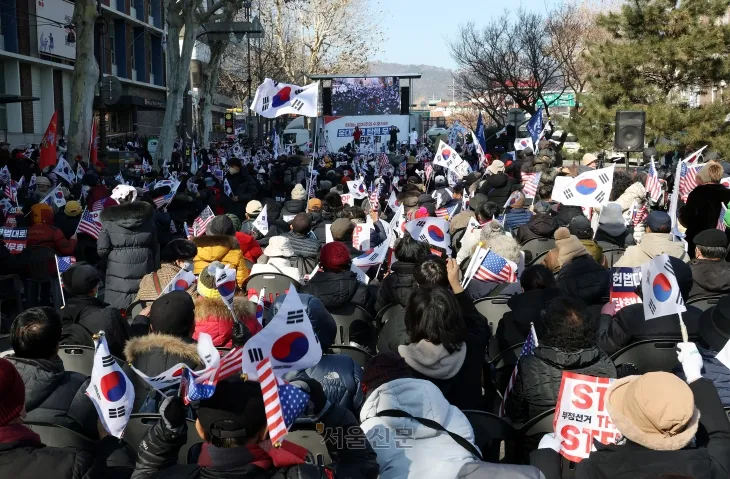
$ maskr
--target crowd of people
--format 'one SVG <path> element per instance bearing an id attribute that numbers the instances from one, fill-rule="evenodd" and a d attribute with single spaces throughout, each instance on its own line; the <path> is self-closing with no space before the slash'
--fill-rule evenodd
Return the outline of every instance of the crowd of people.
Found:
<path id="1" fill-rule="evenodd" d="M 0 476 L 21 479 L 54 475 L 77 478 L 213 477 L 384 478 L 460 477 L 559 478 L 730 478 L 730 424 L 723 407 L 730 407 L 730 286 L 726 206 L 730 193 L 720 182 L 730 174 L 730 163 L 710 160 L 697 172 L 696 186 L 673 214 L 668 201 L 651 199 L 646 190 L 648 167 L 615 170 L 608 204 L 592 209 L 552 201 L 556 179 L 596 169 L 596 157 L 587 154 L 578 165 L 564 164 L 559 145 L 541 140 L 535 150 L 481 156 L 471 143 L 454 146 L 473 171 L 458 178 L 433 162 L 435 147 L 390 156 L 335 153 L 274 157 L 266 148 L 251 153 L 234 144 L 212 145 L 188 159 L 178 153 L 161 167 L 138 162 L 118 173 L 79 158 L 70 163 L 78 181 L 68 182 L 51 168 L 40 172 L 32 156 L 0 148 L 0 168 L 7 167 L 5 196 L 15 206 L 5 209 L 0 275 L 39 276 L 30 269 L 49 267 L 32 259 L 41 247 L 73 261 L 59 272 L 62 308 L 53 289 L 25 291 L 16 315 L 2 310 L 0 377 Z M 219 382 L 213 396 L 187 406 L 177 394 L 164 395 L 138 374 L 154 377 L 181 363 L 194 370 L 203 364 L 195 343 L 206 334 L 221 351 L 243 346 L 277 314 L 285 296 L 265 296 L 264 322 L 257 321 L 257 290 L 248 288 L 248 278 L 264 273 L 287 277 L 295 287 L 324 354 L 317 364 L 285 378 L 310 396 L 303 422 L 317 423 L 333 463 L 322 465 L 306 462 L 307 450 L 288 441 L 276 446 L 267 440 L 267 405 L 259 383 L 234 376 Z M 557 406 L 565 371 L 611 380 L 603 400 L 621 439 L 614 444 L 594 443 L 590 455 L 576 464 L 561 458 L 561 433 L 521 438 L 504 447 L 478 440 L 474 411 L 489 413 L 515 431 Z M 66 345 L 91 346 L 101 331 L 134 388 L 134 412 L 160 415 L 138 445 L 108 435 L 86 393 L 89 377 L 66 369 L 57 352 Z M 718 301 L 702 310 L 688 303 L 684 313 L 646 319 L 643 303 L 619 306 L 611 300 L 612 266 L 637 268 L 666 253 L 684 303 L 711 297 Z M 676 369 L 638 373 L 638 365 L 614 363 L 612 354 L 645 338 L 678 342 Z M 47 446 L 26 422 L 61 425 L 88 439 L 92 449 Z M 518 266 L 509 280 L 474 273 L 471 263 L 485 249 L 501 264 Z M 234 268 L 237 292 L 230 309 L 217 289 L 215 269 Z M 348 327 L 348 342 L 360 355 L 334 349 L 346 334 L 335 316 L 354 304 L 363 315 Z M 178 454 L 188 437 L 192 427 L 204 443 L 193 460 L 178 464 Z M 443 219 L 449 230 L 410 235 L 413 222 Z M 534 332 L 534 350 L 499 369 L 493 360 L 518 351 Z M 502 297 L 510 310 L 496 317 L 476 306 L 482 299 Z M 11 251 L 9 230 L 28 229 L 25 251 Z M 196 275 L 196 283 L 165 292 L 182 271 Z M 98 213 L 99 230 L 95 235 L 79 225 L 89 211 Z M 361 261 L 387 242 L 388 250 L 377 265 Z M 672 166 L 662 173 L 662 192 L 673 192 Z M 540 173 L 534 195 L 526 192 L 526 177 Z M 136 302 L 145 307 L 135 315 L 128 313 Z"/>
<path id="2" fill-rule="evenodd" d="M 350 78 L 333 80 L 332 95 L 332 114 L 341 116 L 356 115 L 396 115 L 400 113 L 401 105 L 401 93 L 398 78 L 392 77 L 378 77 L 376 78 Z"/>

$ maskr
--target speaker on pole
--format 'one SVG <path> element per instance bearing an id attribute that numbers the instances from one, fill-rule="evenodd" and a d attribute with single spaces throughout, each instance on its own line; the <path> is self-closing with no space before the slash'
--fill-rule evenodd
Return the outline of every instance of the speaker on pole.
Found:
<path id="1" fill-rule="evenodd" d="M 615 134 L 614 150 L 619 151 L 631 152 L 634 151 L 643 151 L 644 145 L 646 114 L 644 111 L 616 111 Z"/>

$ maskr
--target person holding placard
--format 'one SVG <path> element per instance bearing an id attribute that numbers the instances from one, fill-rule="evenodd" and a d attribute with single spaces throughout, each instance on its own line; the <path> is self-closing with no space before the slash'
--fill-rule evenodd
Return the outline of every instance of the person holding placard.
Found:
<path id="1" fill-rule="evenodd" d="M 617 444 L 604 444 L 594 441 L 596 449 L 578 463 L 575 472 L 575 479 L 588 479 L 602 477 L 617 479 L 628 479 L 670 476 L 715 479 L 726 478 L 730 472 L 730 426 L 715 388 L 710 380 L 702 377 L 702 359 L 694 343 L 688 342 L 678 344 L 678 358 L 686 378 L 686 382 L 667 372 L 652 372 L 639 376 L 631 376 L 616 380 L 604 394 L 605 408 L 611 421 L 622 437 Z M 548 479 L 557 479 L 561 477 L 559 454 L 567 442 L 550 434 L 541 441 L 540 448 L 531 455 L 531 464 L 539 467 Z"/>

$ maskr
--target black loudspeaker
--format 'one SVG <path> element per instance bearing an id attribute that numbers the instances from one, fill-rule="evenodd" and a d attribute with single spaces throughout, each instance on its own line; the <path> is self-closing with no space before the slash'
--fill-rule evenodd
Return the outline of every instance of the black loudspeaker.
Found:
<path id="1" fill-rule="evenodd" d="M 410 110 L 410 87 L 401 87 L 401 108 L 400 115 L 408 115 Z"/>
<path id="2" fill-rule="evenodd" d="M 615 136 L 614 149 L 617 151 L 623 151 L 627 152 L 636 151 L 643 151 L 644 145 L 646 114 L 644 111 L 617 111 L 615 123 Z"/>
<path id="3" fill-rule="evenodd" d="M 332 89 L 327 87 L 322 87 L 322 107 L 323 115 L 328 116 L 332 116 Z"/>

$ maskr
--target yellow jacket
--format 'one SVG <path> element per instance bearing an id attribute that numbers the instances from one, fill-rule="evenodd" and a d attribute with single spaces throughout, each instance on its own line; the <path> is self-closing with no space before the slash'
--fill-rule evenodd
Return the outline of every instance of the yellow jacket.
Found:
<path id="1" fill-rule="evenodd" d="M 196 237 L 193 241 L 197 247 L 197 254 L 194 260 L 194 274 L 199 275 L 211 262 L 218 261 L 236 269 L 237 275 L 237 283 L 240 287 L 249 275 L 249 271 L 245 263 L 244 255 L 236 238 L 232 236 L 221 235 L 205 236 Z"/>

